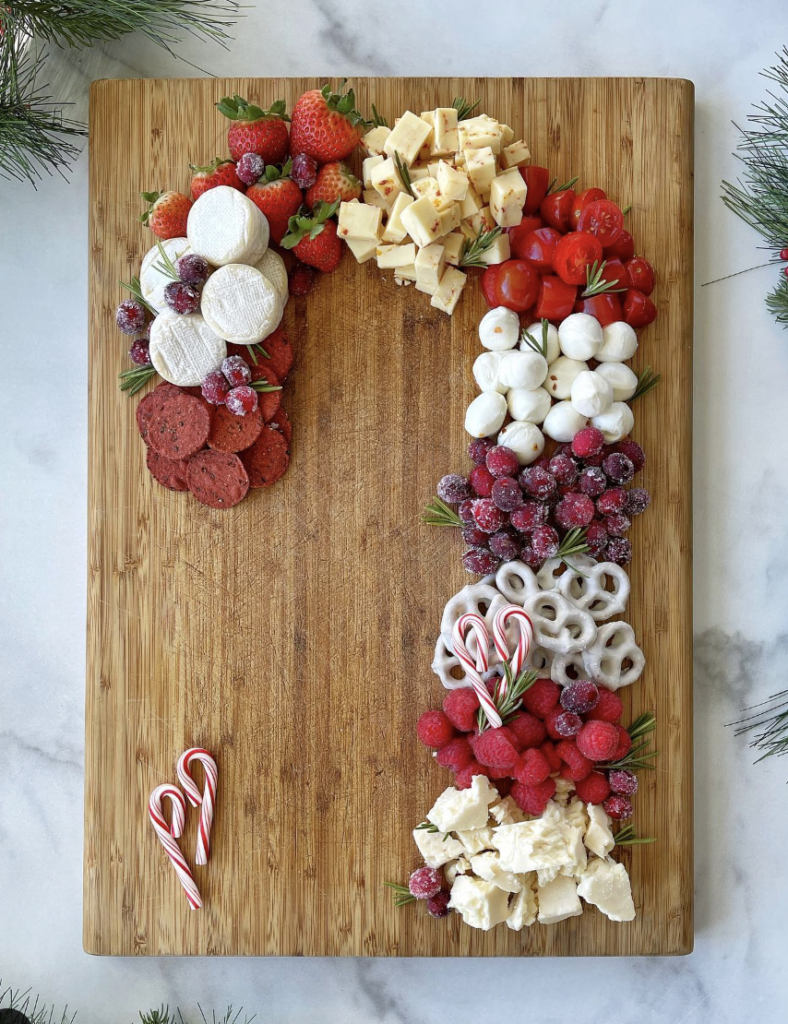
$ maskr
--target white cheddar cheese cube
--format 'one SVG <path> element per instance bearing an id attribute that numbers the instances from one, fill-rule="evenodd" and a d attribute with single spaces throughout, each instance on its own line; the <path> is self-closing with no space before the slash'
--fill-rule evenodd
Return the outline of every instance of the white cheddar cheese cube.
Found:
<path id="1" fill-rule="evenodd" d="M 416 160 L 422 147 L 432 130 L 429 124 L 414 113 L 408 110 L 399 119 L 384 144 L 384 152 L 391 157 L 398 153 L 405 164 L 409 166 Z"/>
<path id="2" fill-rule="evenodd" d="M 362 192 L 362 200 L 364 204 L 374 206 L 379 208 L 386 213 L 391 209 L 392 204 L 377 192 L 373 189 L 367 189 Z"/>
<path id="3" fill-rule="evenodd" d="M 458 111 L 453 107 L 447 108 L 436 108 L 433 115 L 434 133 L 434 145 L 435 153 L 453 153 L 459 148 L 458 137 Z"/>
<path id="4" fill-rule="evenodd" d="M 377 264 L 380 269 L 393 269 L 402 266 L 413 264 L 416 258 L 416 246 L 412 243 L 402 245 L 388 245 L 378 246 L 376 252 Z"/>
<path id="5" fill-rule="evenodd" d="M 436 243 L 420 248 L 413 261 L 416 269 L 416 277 L 417 289 L 426 291 L 430 294 L 434 294 L 437 289 L 444 271 L 445 261 L 444 247 Z"/>
<path id="6" fill-rule="evenodd" d="M 489 190 L 496 175 L 496 163 L 494 153 L 490 146 L 466 150 L 466 169 L 471 182 L 476 191 L 483 194 Z"/>
<path id="7" fill-rule="evenodd" d="M 341 202 L 339 212 L 337 233 L 342 239 L 371 240 L 378 240 L 382 224 L 382 210 L 378 207 L 356 202 Z"/>
<path id="8" fill-rule="evenodd" d="M 375 257 L 378 244 L 377 240 L 358 240 L 349 238 L 345 240 L 348 247 L 359 264 L 362 264 Z"/>
<path id="9" fill-rule="evenodd" d="M 444 160 L 438 162 L 437 179 L 440 190 L 443 196 L 450 200 L 460 202 L 464 200 L 467 194 L 470 184 L 468 176 L 464 170 L 454 168 Z"/>
<path id="10" fill-rule="evenodd" d="M 412 182 L 418 181 L 430 176 L 431 174 L 429 167 L 426 166 L 422 167 L 413 167 L 409 169 L 409 173 L 411 181 Z"/>
<path id="11" fill-rule="evenodd" d="M 386 199 L 393 202 L 397 192 L 406 192 L 407 190 L 392 158 L 388 158 L 371 169 L 370 178 L 373 189 Z"/>
<path id="12" fill-rule="evenodd" d="M 434 145 L 434 111 L 427 111 L 421 112 L 420 117 L 424 122 L 428 124 L 430 129 L 429 133 L 421 147 L 416 161 L 428 162 L 431 158 Z"/>
<path id="13" fill-rule="evenodd" d="M 461 215 L 464 220 L 480 212 L 484 205 L 472 184 L 470 184 L 465 197 L 461 202 Z"/>
<path id="14" fill-rule="evenodd" d="M 362 144 L 370 155 L 383 155 L 385 143 L 391 132 L 391 129 L 385 126 L 380 126 L 374 128 L 362 137 Z"/>
<path id="15" fill-rule="evenodd" d="M 395 281 L 406 282 L 416 282 L 416 272 L 415 265 L 411 264 L 409 265 L 395 268 L 394 273 Z"/>
<path id="16" fill-rule="evenodd" d="M 459 150 L 467 154 L 468 150 L 490 147 L 494 154 L 500 153 L 502 136 L 501 127 L 497 121 L 484 115 L 479 116 L 459 122 L 458 129 L 458 138 Z"/>
<path id="17" fill-rule="evenodd" d="M 506 169 L 525 165 L 529 163 L 531 158 L 530 150 L 527 145 L 523 140 L 519 140 L 503 147 L 500 160 L 502 167 Z"/>
<path id="18" fill-rule="evenodd" d="M 502 123 L 499 125 L 501 132 L 501 143 L 504 148 L 508 146 L 512 141 L 514 137 L 514 130 L 508 125 Z"/>
<path id="19" fill-rule="evenodd" d="M 441 237 L 453 231 L 461 225 L 461 211 L 458 203 L 452 203 L 448 208 L 441 211 L 439 215 L 440 217 L 440 237 Z"/>
<path id="20" fill-rule="evenodd" d="M 365 189 L 372 189 L 371 174 L 372 168 L 382 163 L 385 159 L 383 155 L 374 155 L 364 159 L 362 165 L 362 175 L 363 185 Z"/>
<path id="21" fill-rule="evenodd" d="M 522 212 L 527 192 L 527 187 L 522 176 L 517 168 L 512 168 L 493 179 L 490 191 L 490 211 L 496 223 L 503 227 L 512 227 L 518 225 L 522 219 Z"/>
<path id="22" fill-rule="evenodd" d="M 401 221 L 407 232 L 415 243 L 420 247 L 426 246 L 433 242 L 445 232 L 441 230 L 441 214 L 436 210 L 432 201 L 425 196 L 417 199 L 403 210 L 401 214 Z"/>
<path id="23" fill-rule="evenodd" d="M 441 241 L 444 251 L 445 260 L 447 264 L 456 266 L 459 262 L 462 252 L 464 237 L 459 231 L 455 231 L 446 235 Z"/>
<path id="24" fill-rule="evenodd" d="M 466 282 L 467 276 L 456 268 L 449 266 L 445 270 L 437 290 L 431 299 L 431 306 L 440 309 L 449 315 L 453 313 Z"/>
<path id="25" fill-rule="evenodd" d="M 416 199 L 427 197 L 437 206 L 434 202 L 440 193 L 440 188 L 436 179 L 430 175 L 419 179 L 415 181 L 411 180 L 411 189 Z"/>
<path id="26" fill-rule="evenodd" d="M 404 210 L 414 202 L 414 198 L 406 193 L 398 193 L 396 198 L 391 208 L 385 228 L 382 235 L 382 240 L 386 242 L 400 243 L 407 237 L 407 231 L 402 222 L 401 217 Z"/>
<path id="27" fill-rule="evenodd" d="M 481 260 L 488 265 L 499 264 L 509 259 L 511 254 L 510 249 L 510 240 L 508 234 L 502 233 L 494 240 L 492 244 L 481 256 Z"/>

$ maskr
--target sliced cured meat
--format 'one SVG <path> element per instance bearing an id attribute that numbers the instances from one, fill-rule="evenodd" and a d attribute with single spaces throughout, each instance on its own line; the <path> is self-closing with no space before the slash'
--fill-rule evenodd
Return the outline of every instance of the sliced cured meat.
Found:
<path id="1" fill-rule="evenodd" d="M 189 459 L 174 460 L 164 457 L 152 448 L 147 448 L 146 463 L 151 474 L 162 486 L 175 491 L 189 491 L 187 474 Z"/>
<path id="2" fill-rule="evenodd" d="M 208 436 L 208 444 L 211 449 L 233 453 L 241 451 L 247 448 L 257 440 L 263 428 L 264 422 L 263 414 L 258 404 L 258 409 L 243 416 L 234 415 L 226 406 L 217 406 L 213 413 L 210 432 Z"/>
<path id="3" fill-rule="evenodd" d="M 208 449 L 197 453 L 189 461 L 187 477 L 189 489 L 196 499 L 206 506 L 216 509 L 228 509 L 239 503 L 247 494 L 250 484 L 249 477 L 243 463 L 237 455 Z"/>
<path id="4" fill-rule="evenodd" d="M 291 444 L 293 431 L 292 424 L 284 408 L 280 407 L 268 425 L 281 432 L 285 439 L 289 448 Z"/>
<path id="5" fill-rule="evenodd" d="M 178 388 L 164 381 L 141 399 L 137 406 L 135 413 L 137 423 L 140 434 L 145 444 L 151 444 L 148 438 L 150 422 L 155 412 L 158 411 L 164 398 L 168 395 L 178 393 Z"/>
<path id="6" fill-rule="evenodd" d="M 265 426 L 259 438 L 252 446 L 241 453 L 240 458 L 247 471 L 251 487 L 267 487 L 279 480 L 288 468 L 289 462 L 288 444 L 282 433 L 270 426 Z"/>
<path id="7" fill-rule="evenodd" d="M 167 394 L 153 414 L 148 425 L 148 443 L 160 454 L 169 459 L 184 459 L 198 451 L 205 445 L 210 429 L 211 417 L 204 402 L 195 397 L 177 391 L 173 394 Z"/>

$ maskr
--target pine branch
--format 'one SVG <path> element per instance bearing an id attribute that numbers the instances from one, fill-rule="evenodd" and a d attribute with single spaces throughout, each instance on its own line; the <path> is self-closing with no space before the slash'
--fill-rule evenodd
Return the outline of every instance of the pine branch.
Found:
<path id="1" fill-rule="evenodd" d="M 766 301 L 767 308 L 774 317 L 777 322 L 788 328 L 788 278 L 783 276 L 778 284 L 772 292 L 767 296 Z"/>
<path id="2" fill-rule="evenodd" d="M 32 996 L 31 990 L 20 991 L 9 988 L 3 989 L 2 977 L 0 980 L 0 1019 L 9 1018 L 5 1024 L 73 1024 L 76 1013 L 69 1014 L 67 1005 L 60 1014 L 55 1011 L 55 1007 L 42 1002 L 39 995 Z"/>
<path id="3" fill-rule="evenodd" d="M 762 703 L 745 709 L 754 713 L 736 722 L 727 724 L 735 727 L 734 736 L 752 734 L 748 744 L 753 750 L 762 752 L 755 764 L 771 756 L 782 756 L 788 752 L 788 690 L 774 694 Z"/>

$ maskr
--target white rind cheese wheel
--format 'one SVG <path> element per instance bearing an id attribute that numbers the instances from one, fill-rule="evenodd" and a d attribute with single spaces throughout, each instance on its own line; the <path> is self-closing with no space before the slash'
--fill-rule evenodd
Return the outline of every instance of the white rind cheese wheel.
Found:
<path id="1" fill-rule="evenodd" d="M 188 214 L 187 235 L 192 251 L 203 257 L 214 266 L 224 266 L 230 264 L 246 264 L 254 266 L 261 260 L 267 248 L 269 239 L 269 227 L 267 219 L 257 207 L 241 192 L 228 186 L 218 186 L 205 192 L 195 201 Z"/>
<path id="2" fill-rule="evenodd" d="M 215 333 L 200 314 L 182 315 L 166 309 L 152 322 L 149 343 L 151 361 L 159 374 L 168 382 L 183 387 L 199 385 L 206 375 L 220 366 L 227 353 L 225 341 Z"/>
<path id="3" fill-rule="evenodd" d="M 171 277 L 157 267 L 163 262 L 158 246 L 154 245 L 146 254 L 142 262 L 139 278 L 142 295 L 145 300 L 157 313 L 167 308 L 164 297 L 165 286 L 172 281 Z M 182 255 L 191 252 L 188 238 L 183 237 L 164 239 L 161 244 L 169 258 L 174 264 Z"/>
<path id="4" fill-rule="evenodd" d="M 255 265 L 256 269 L 260 271 L 273 285 L 283 306 L 287 303 L 289 295 L 287 270 L 284 261 L 280 255 L 272 249 L 268 248 L 261 259 Z"/>
<path id="5" fill-rule="evenodd" d="M 227 341 L 236 344 L 252 344 L 263 340 L 277 327 L 282 317 L 283 307 L 278 294 L 270 280 L 254 267 L 241 264 L 231 264 L 220 268 L 213 273 L 204 286 L 201 301 L 201 312 L 206 321 L 216 334 Z"/>

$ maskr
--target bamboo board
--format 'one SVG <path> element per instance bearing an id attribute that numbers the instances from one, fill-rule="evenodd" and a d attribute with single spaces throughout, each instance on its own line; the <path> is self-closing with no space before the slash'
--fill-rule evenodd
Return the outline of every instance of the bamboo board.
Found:
<path id="1" fill-rule="evenodd" d="M 634 367 L 654 366 L 664 383 L 637 406 L 635 436 L 646 447 L 652 508 L 633 525 L 631 621 L 648 657 L 644 678 L 624 692 L 627 711 L 657 710 L 660 770 L 642 782 L 636 805 L 636 827 L 659 842 L 622 854 L 631 872 L 638 917 L 631 925 L 612 924 L 594 910 L 557 926 L 479 933 L 453 918 L 437 922 L 413 906 L 396 911 L 383 881 L 405 879 L 418 860 L 410 832 L 449 780 L 415 739 L 416 717 L 443 696 L 430 665 L 444 602 L 467 581 L 455 532 L 420 526 L 420 510 L 444 472 L 466 469 L 463 411 L 475 391 L 471 373 L 484 303 L 476 280 L 468 287 L 452 320 L 431 308 L 426 297 L 346 255 L 338 271 L 286 311 L 297 357 L 284 403 L 295 426 L 291 467 L 282 482 L 224 513 L 160 488 L 148 474 L 134 419 L 135 404 L 116 389 L 124 348 L 112 320 L 121 281 L 136 273 L 151 236 L 138 222 L 141 189 L 188 187 L 188 162 L 204 163 L 225 150 L 225 125 L 212 104 L 233 91 L 258 101 L 293 100 L 317 79 L 96 81 L 91 94 L 89 569 L 85 804 L 84 947 L 94 954 L 453 956 L 679 954 L 692 949 L 691 449 L 693 85 L 687 81 L 631 79 L 371 79 L 355 82 L 361 110 L 375 106 L 390 119 L 405 109 L 426 110 L 464 94 L 529 140 L 534 161 L 634 206 L 627 220 L 638 247 L 657 266 L 659 319 L 643 333 Z M 173 779 L 177 754 L 196 743 L 216 752 L 221 772 L 212 864 L 195 872 L 207 904 L 202 912 L 190 911 L 149 824 L 145 802 L 154 785 Z M 184 850 L 193 858 L 195 826 L 192 813 Z"/>

